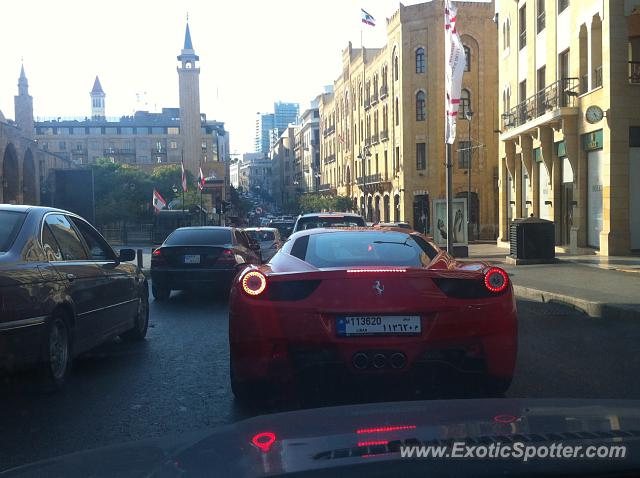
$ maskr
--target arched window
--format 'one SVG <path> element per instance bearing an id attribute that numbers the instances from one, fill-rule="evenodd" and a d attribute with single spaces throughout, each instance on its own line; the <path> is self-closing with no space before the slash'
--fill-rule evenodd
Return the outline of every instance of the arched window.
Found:
<path id="1" fill-rule="evenodd" d="M 396 126 L 399 125 L 399 100 L 397 96 L 396 95 L 395 101 L 394 114 L 395 120 L 395 124 Z"/>
<path id="2" fill-rule="evenodd" d="M 471 51 L 469 47 L 468 46 L 464 46 L 465 58 L 465 71 L 470 71 L 471 69 Z"/>
<path id="3" fill-rule="evenodd" d="M 459 118 L 464 119 L 466 113 L 471 111 L 471 104 L 470 91 L 467 89 L 462 89 L 461 92 L 459 110 Z"/>
<path id="4" fill-rule="evenodd" d="M 508 49 L 510 46 L 510 20 L 511 19 L 507 18 L 503 25 L 503 49 Z"/>
<path id="5" fill-rule="evenodd" d="M 421 47 L 416 50 L 415 57 L 415 63 L 416 73 L 420 74 L 421 73 L 425 73 L 425 52 L 424 48 Z"/>
<path id="6" fill-rule="evenodd" d="M 416 121 L 424 121 L 426 117 L 426 96 L 424 91 L 419 91 L 416 95 Z"/>
<path id="7" fill-rule="evenodd" d="M 399 71 L 398 56 L 396 55 L 394 55 L 394 63 L 393 67 L 394 71 L 394 81 L 398 81 L 399 77 Z"/>

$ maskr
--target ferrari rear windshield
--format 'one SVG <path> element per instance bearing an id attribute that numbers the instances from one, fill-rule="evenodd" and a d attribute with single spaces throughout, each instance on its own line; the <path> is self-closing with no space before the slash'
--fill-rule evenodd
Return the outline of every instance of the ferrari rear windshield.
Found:
<path id="1" fill-rule="evenodd" d="M 175 231 L 166 239 L 165 244 L 170 246 L 181 245 L 223 245 L 231 243 L 231 231 L 227 229 L 192 228 L 188 228 L 184 229 L 179 229 Z"/>
<path id="2" fill-rule="evenodd" d="M 340 231 L 304 236 L 297 239 L 291 250 L 291 254 L 318 268 L 347 267 L 356 266 L 396 266 L 419 267 L 427 265 L 438 252 L 420 237 L 398 232 Z"/>

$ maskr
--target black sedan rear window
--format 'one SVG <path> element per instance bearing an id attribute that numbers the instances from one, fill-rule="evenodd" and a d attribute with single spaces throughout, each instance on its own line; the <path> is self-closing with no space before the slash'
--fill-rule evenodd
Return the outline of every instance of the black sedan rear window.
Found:
<path id="1" fill-rule="evenodd" d="M 292 248 L 291 254 L 319 268 L 362 266 L 394 266 L 421 267 L 427 265 L 438 252 L 424 240 L 416 241 L 412 235 L 392 232 L 357 232 L 345 231 L 322 234 L 315 234 L 299 238 Z"/>
<path id="2" fill-rule="evenodd" d="M 206 229 L 184 229 L 175 231 L 167 237 L 164 244 L 169 246 L 182 245 L 223 245 L 232 243 L 231 231 L 227 229 Z"/>
<path id="3" fill-rule="evenodd" d="M 12 245 L 20 229 L 25 218 L 25 213 L 12 211 L 0 211 L 0 252 L 6 252 Z"/>
<path id="4" fill-rule="evenodd" d="M 268 241 L 275 241 L 275 235 L 273 231 L 262 231 L 248 230 L 244 232 L 246 232 L 253 240 L 261 242 Z"/>

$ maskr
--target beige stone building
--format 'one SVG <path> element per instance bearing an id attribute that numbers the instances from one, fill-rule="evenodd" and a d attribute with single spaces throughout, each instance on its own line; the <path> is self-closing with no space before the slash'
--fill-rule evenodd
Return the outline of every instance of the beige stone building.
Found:
<path id="1" fill-rule="evenodd" d="M 295 161 L 296 157 L 295 149 L 296 147 L 296 136 L 299 136 L 299 126 L 293 125 L 289 125 L 285 130 L 271 148 L 269 153 L 269 157 L 272 162 L 272 195 L 275 203 L 280 207 L 286 207 L 294 202 L 302 190 L 296 182 L 300 183 L 296 178 L 300 177 Z"/>
<path id="2" fill-rule="evenodd" d="M 435 1 L 409 6 L 402 5 L 386 23 L 387 44 L 381 49 L 346 47 L 342 55 L 343 71 L 334 83 L 333 94 L 324 95 L 320 102 L 321 130 L 321 191 L 348 196 L 354 200 L 354 209 L 366 213 L 368 220 L 407 221 L 417 230 L 432 233 L 434 200 L 445 198 L 444 89 L 444 15 L 442 2 Z M 454 196 L 471 199 L 470 230 L 472 238 L 494 239 L 497 235 L 497 126 L 497 33 L 493 3 L 456 2 L 458 9 L 458 24 L 468 57 L 463 83 L 461 115 L 472 110 L 471 122 L 459 119 L 457 141 L 453 146 L 453 174 Z M 471 188 L 468 187 L 468 169 L 471 152 Z"/>
<path id="3" fill-rule="evenodd" d="M 554 221 L 556 228 L 556 243 L 571 251 L 596 250 L 603 255 L 627 254 L 640 248 L 640 1 L 628 0 L 500 0 L 495 7 L 500 31 L 498 53 L 499 57 L 500 165 L 500 241 L 507 242 L 510 220 L 531 215 Z"/>

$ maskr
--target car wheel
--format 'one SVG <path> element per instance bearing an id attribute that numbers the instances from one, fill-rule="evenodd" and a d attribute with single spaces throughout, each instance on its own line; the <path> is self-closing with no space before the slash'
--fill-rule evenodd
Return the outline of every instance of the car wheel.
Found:
<path id="1" fill-rule="evenodd" d="M 52 392 L 61 388 L 69 376 L 71 371 L 72 361 L 71 333 L 68 325 L 66 313 L 60 312 L 55 312 L 48 324 L 46 338 L 44 345 L 44 349 L 43 361 L 40 366 L 43 389 L 48 392 Z"/>
<path id="2" fill-rule="evenodd" d="M 148 328 L 149 320 L 149 303 L 147 294 L 143 292 L 138 299 L 138 304 L 134 327 L 121 335 L 121 338 L 128 341 L 140 341 L 145 339 Z"/>
<path id="3" fill-rule="evenodd" d="M 164 286 L 157 286 L 153 284 L 152 287 L 152 294 L 155 300 L 158 301 L 162 301 L 167 300 L 170 296 L 170 292 L 172 291 L 168 288 Z"/>

